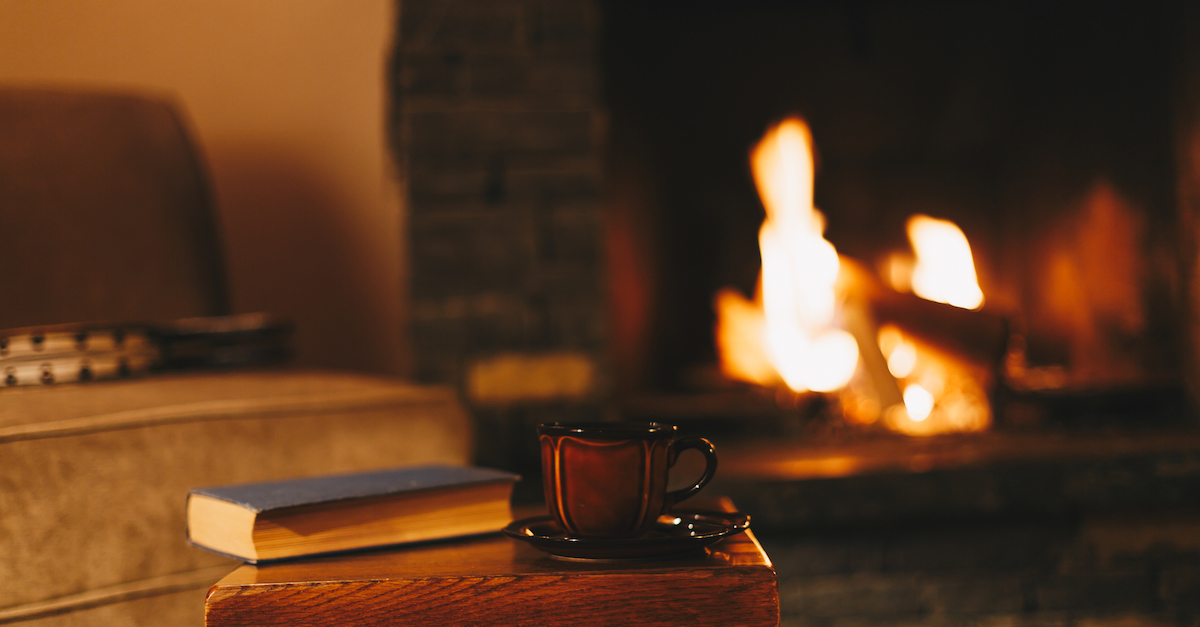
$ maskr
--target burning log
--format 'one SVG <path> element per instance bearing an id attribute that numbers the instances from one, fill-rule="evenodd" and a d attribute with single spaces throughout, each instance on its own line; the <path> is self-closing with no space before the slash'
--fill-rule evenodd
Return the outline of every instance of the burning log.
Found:
<path id="1" fill-rule="evenodd" d="M 863 295 L 879 325 L 893 324 L 945 351 L 962 356 L 970 361 L 997 370 L 1002 366 L 1007 353 L 1011 325 L 1008 317 L 991 311 L 966 309 L 924 299 L 913 294 L 899 292 L 887 286 L 870 271 L 857 262 L 843 257 L 842 269 L 851 285 Z"/>
<path id="2" fill-rule="evenodd" d="M 986 428 L 993 422 L 988 398 L 1000 378 L 1008 343 L 1008 319 L 992 312 L 970 310 L 899 292 L 887 286 L 872 272 L 853 260 L 842 257 L 839 292 L 847 295 L 843 315 L 846 326 L 856 335 L 871 339 L 859 343 L 863 351 L 862 361 L 879 402 L 884 425 L 891 429 L 911 434 L 929 434 L 947 431 L 973 431 Z"/>

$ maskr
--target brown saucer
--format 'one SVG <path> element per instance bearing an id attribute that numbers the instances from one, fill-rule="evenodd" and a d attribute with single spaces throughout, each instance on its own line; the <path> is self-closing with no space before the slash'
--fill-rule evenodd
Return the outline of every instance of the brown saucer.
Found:
<path id="1" fill-rule="evenodd" d="M 642 537 L 618 539 L 571 537 L 549 516 L 541 516 L 515 521 L 502 530 L 505 535 L 526 542 L 558 559 L 578 561 L 605 561 L 676 557 L 700 554 L 704 549 L 725 537 L 739 533 L 749 528 L 749 515 L 707 511 L 687 511 L 661 516 L 650 533 Z"/>

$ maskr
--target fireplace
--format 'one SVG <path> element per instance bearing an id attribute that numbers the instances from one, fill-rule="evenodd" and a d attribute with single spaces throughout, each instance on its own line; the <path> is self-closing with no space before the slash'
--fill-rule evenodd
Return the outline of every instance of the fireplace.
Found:
<path id="1" fill-rule="evenodd" d="M 1173 396 L 1176 409 L 1191 361 L 1189 284 L 1195 251 L 1182 221 L 1188 220 L 1179 157 L 1189 135 L 1185 104 L 1187 51 L 1182 7 L 1166 4 L 1143 10 L 1081 4 L 969 6 L 933 2 L 867 3 L 761 3 L 739 11 L 709 4 L 681 15 L 666 8 L 612 2 L 607 15 L 605 89 L 611 114 L 609 173 L 612 251 L 613 340 L 618 382 L 625 393 L 688 389 L 715 360 L 713 295 L 726 285 L 752 295 L 759 266 L 758 231 L 763 213 L 749 169 L 748 151 L 770 124 L 797 112 L 810 124 L 817 154 L 815 203 L 827 220 L 826 236 L 841 254 L 883 275 L 889 253 L 906 250 L 905 222 L 916 213 L 952 220 L 968 235 L 989 312 L 1007 319 L 1024 363 L 1012 383 L 1020 389 L 1056 390 L 1054 397 L 1112 392 Z M 1030 404 L 1020 403 L 996 422 L 1029 422 Z"/>
<path id="2" fill-rule="evenodd" d="M 1200 12 L 1188 4 L 1013 3 L 985 6 L 918 0 L 901 2 L 693 3 L 687 8 L 627 2 L 422 2 L 404 2 L 396 64 L 396 144 L 408 177 L 411 205 L 413 336 L 419 377 L 462 386 L 488 445 L 480 461 L 538 473 L 531 428 L 541 421 L 616 417 L 661 418 L 716 439 L 722 456 L 717 488 L 733 496 L 777 550 L 785 608 L 800 624 L 913 620 L 1160 620 L 1194 619 L 1198 608 L 1186 598 L 1200 571 L 1194 502 L 1200 491 L 1200 447 L 1193 404 L 1200 377 L 1195 332 L 1200 116 Z M 991 417 L 985 431 L 913 438 L 849 416 L 843 396 L 728 380 L 719 373 L 714 296 L 725 287 L 752 299 L 761 265 L 759 234 L 765 213 L 750 164 L 750 152 L 771 126 L 794 115 L 806 120 L 815 150 L 814 204 L 824 214 L 824 237 L 872 286 L 863 297 L 876 332 L 889 324 L 984 371 Z M 930 302 L 893 288 L 888 264 L 910 248 L 906 225 L 918 213 L 954 223 L 968 239 L 985 302 L 978 312 Z M 482 396 L 489 373 L 511 372 L 525 396 Z M 849 608 L 863 598 L 890 600 L 865 613 L 821 603 L 821 589 Z M 1017 547 L 1011 556 L 988 550 L 989 543 Z M 541 397 L 526 380 L 550 378 Z"/>

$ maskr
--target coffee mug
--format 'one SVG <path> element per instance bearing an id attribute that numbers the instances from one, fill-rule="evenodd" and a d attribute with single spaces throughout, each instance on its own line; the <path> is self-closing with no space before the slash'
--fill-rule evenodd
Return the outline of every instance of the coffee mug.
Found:
<path id="1" fill-rule="evenodd" d="M 698 437 L 676 438 L 676 426 L 658 423 L 604 422 L 600 423 L 559 423 L 545 424 L 538 426 L 546 500 L 552 516 L 571 536 L 596 538 L 630 538 L 645 535 L 658 518 L 677 503 L 694 495 L 711 480 L 718 462 L 713 446 L 708 440 Z M 668 492 L 668 473 L 682 451 L 696 448 L 706 457 L 706 467 L 702 476 L 689 487 Z"/>

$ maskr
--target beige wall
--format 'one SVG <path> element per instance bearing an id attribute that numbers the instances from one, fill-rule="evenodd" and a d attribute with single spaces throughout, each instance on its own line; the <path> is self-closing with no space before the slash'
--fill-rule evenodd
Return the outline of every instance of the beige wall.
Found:
<path id="1" fill-rule="evenodd" d="M 403 212 L 385 142 L 385 67 L 394 21 L 394 0 L 0 0 L 0 81 L 127 88 L 170 94 L 186 108 L 211 171 L 226 248 L 234 310 L 288 314 L 296 323 L 300 364 L 402 374 L 408 361 L 403 331 Z"/>

